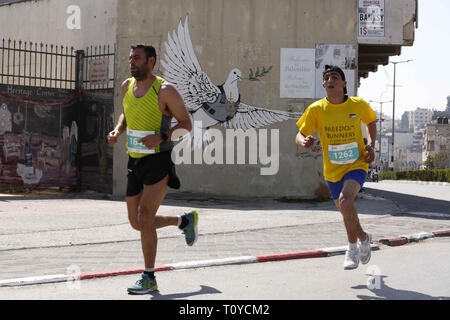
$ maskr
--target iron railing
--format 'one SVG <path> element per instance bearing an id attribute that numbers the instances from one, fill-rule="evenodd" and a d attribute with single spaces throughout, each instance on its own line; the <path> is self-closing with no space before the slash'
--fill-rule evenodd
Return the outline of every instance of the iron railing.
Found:
<path id="1" fill-rule="evenodd" d="M 115 56 L 116 46 L 104 45 L 91 46 L 86 48 L 86 50 L 76 50 L 72 47 L 49 44 L 26 42 L 8 39 L 3 39 L 0 43 L 0 84 L 37 87 L 78 90 L 83 89 L 87 90 L 110 89 L 114 89 L 115 63 Z M 93 66 L 92 61 L 101 62 L 107 74 L 102 81 L 92 78 L 91 66 Z"/>
<path id="2" fill-rule="evenodd" d="M 52 88 L 71 89 L 75 89 L 76 58 L 76 54 L 73 47 L 61 46 L 40 43 L 26 42 L 8 39 L 2 39 L 0 50 L 0 83 L 4 84 Z"/>

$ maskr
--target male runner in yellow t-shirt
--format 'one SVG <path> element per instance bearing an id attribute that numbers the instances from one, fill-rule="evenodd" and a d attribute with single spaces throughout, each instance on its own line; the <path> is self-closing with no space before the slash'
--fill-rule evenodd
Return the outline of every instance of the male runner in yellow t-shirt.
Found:
<path id="1" fill-rule="evenodd" d="M 111 146 L 117 143 L 119 135 L 125 132 L 127 136 L 127 152 L 129 156 L 126 199 L 129 220 L 132 227 L 141 232 L 141 242 L 145 265 L 144 272 L 136 284 L 128 288 L 128 292 L 132 294 L 144 294 L 157 290 L 157 283 L 154 274 L 155 261 L 157 248 L 157 236 L 156 229 L 172 225 L 177 226 L 185 233 L 186 243 L 190 246 L 194 244 L 197 238 L 197 214 L 194 210 L 179 217 L 157 215 L 157 211 L 166 194 L 167 186 L 177 189 L 180 183 L 175 171 L 175 167 L 171 159 L 172 141 L 177 139 L 192 129 L 191 121 L 181 96 L 173 85 L 156 76 L 152 72 L 157 58 L 154 46 L 142 45 L 132 46 L 129 58 L 130 70 L 132 78 L 125 80 L 122 85 L 122 89 L 124 109 L 114 130 L 109 133 L 108 141 Z M 176 126 L 170 128 L 172 116 L 179 122 Z M 177 129 L 182 129 L 177 136 Z"/>
<path id="2" fill-rule="evenodd" d="M 324 176 L 336 205 L 343 217 L 349 243 L 349 247 L 346 253 L 344 264 L 345 270 L 358 268 L 359 261 L 364 264 L 369 262 L 371 254 L 370 246 L 371 235 L 362 230 L 354 204 L 355 197 L 362 187 L 367 175 L 369 163 L 375 159 L 374 148 L 376 136 L 376 115 L 368 104 L 361 98 L 348 96 L 346 87 L 345 74 L 339 67 L 326 65 L 322 85 L 327 93 L 327 97 L 317 101 L 309 106 L 297 123 L 299 131 L 296 137 L 297 146 L 308 148 L 316 141 L 312 135 L 317 129 L 322 148 L 324 167 Z M 361 125 L 361 121 L 367 125 L 368 131 L 368 142 L 365 146 Z M 359 247 L 357 242 L 358 238 L 360 240 Z"/>

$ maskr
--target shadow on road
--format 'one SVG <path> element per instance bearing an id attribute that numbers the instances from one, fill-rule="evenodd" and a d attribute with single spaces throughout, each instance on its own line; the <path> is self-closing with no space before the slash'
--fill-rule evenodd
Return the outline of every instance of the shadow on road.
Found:
<path id="1" fill-rule="evenodd" d="M 57 200 L 76 199 L 95 200 L 118 201 L 125 201 L 125 197 L 115 197 L 108 194 L 99 193 L 87 191 L 78 193 L 74 192 L 67 193 L 63 192 L 51 192 L 39 191 L 27 193 L 2 193 L 0 190 L 0 202 L 19 200 L 25 201 L 26 200 Z"/>
<path id="2" fill-rule="evenodd" d="M 357 298 L 364 300 L 450 300 L 450 297 L 434 297 L 430 295 L 414 291 L 407 290 L 397 289 L 390 287 L 386 284 L 384 280 L 387 276 L 382 275 L 375 278 L 379 279 L 379 283 L 371 283 L 374 288 L 370 288 L 366 285 L 361 285 L 353 287 L 351 289 L 362 290 L 369 290 L 377 296 L 357 295 Z"/>
<path id="3" fill-rule="evenodd" d="M 437 213 L 448 214 L 448 217 L 442 217 L 443 220 L 450 219 L 450 201 L 434 199 L 425 197 L 418 196 L 375 189 L 365 188 L 365 192 L 366 192 L 375 196 L 385 198 L 390 200 L 394 202 L 400 209 L 402 214 L 406 215 L 410 212 L 433 212 Z M 439 219 L 439 217 L 435 216 L 430 217 L 423 215 L 424 218 Z"/>
<path id="4" fill-rule="evenodd" d="M 151 300 L 168 300 L 181 299 L 185 298 L 199 295 L 212 294 L 218 294 L 222 293 L 222 292 L 212 287 L 202 285 L 200 286 L 200 290 L 193 292 L 179 293 L 173 294 L 163 295 L 158 291 L 151 293 L 152 297 Z"/>

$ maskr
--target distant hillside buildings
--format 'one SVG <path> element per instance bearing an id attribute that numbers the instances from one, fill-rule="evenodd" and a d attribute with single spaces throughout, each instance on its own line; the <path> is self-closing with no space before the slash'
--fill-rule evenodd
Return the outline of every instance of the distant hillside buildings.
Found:
<path id="1" fill-rule="evenodd" d="M 416 110 L 404 112 L 400 120 L 396 120 L 395 126 L 394 157 L 394 165 L 387 160 L 391 158 L 392 150 L 390 148 L 386 157 L 377 163 L 383 170 L 389 170 L 393 166 L 395 170 L 405 170 L 424 169 L 423 164 L 429 156 L 434 156 L 439 153 L 446 153 L 450 159 L 450 127 L 448 120 L 450 117 L 450 95 L 447 99 L 447 107 L 445 111 L 439 111 L 423 108 L 417 108 Z M 382 123 L 381 137 L 388 139 L 389 148 L 391 147 L 392 131 L 392 119 L 386 119 L 380 123 Z M 378 133 L 380 132 L 378 126 Z"/>

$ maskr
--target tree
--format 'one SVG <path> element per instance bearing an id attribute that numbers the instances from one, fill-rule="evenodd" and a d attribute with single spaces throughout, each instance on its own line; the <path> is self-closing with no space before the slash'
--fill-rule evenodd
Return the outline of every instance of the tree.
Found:
<path id="1" fill-rule="evenodd" d="M 432 155 L 428 155 L 428 156 L 425 162 L 424 163 L 425 169 L 428 170 L 433 170 L 435 168 L 434 165 L 434 157 Z"/>
<path id="2" fill-rule="evenodd" d="M 434 164 L 436 169 L 444 169 L 448 168 L 449 162 L 449 157 L 448 153 L 444 152 L 440 152 L 434 156 Z"/>
<path id="3" fill-rule="evenodd" d="M 438 153 L 434 156 L 429 155 L 424 163 L 424 165 L 427 170 L 440 169 L 445 169 L 450 167 L 450 157 L 448 153 L 443 151 Z"/>

